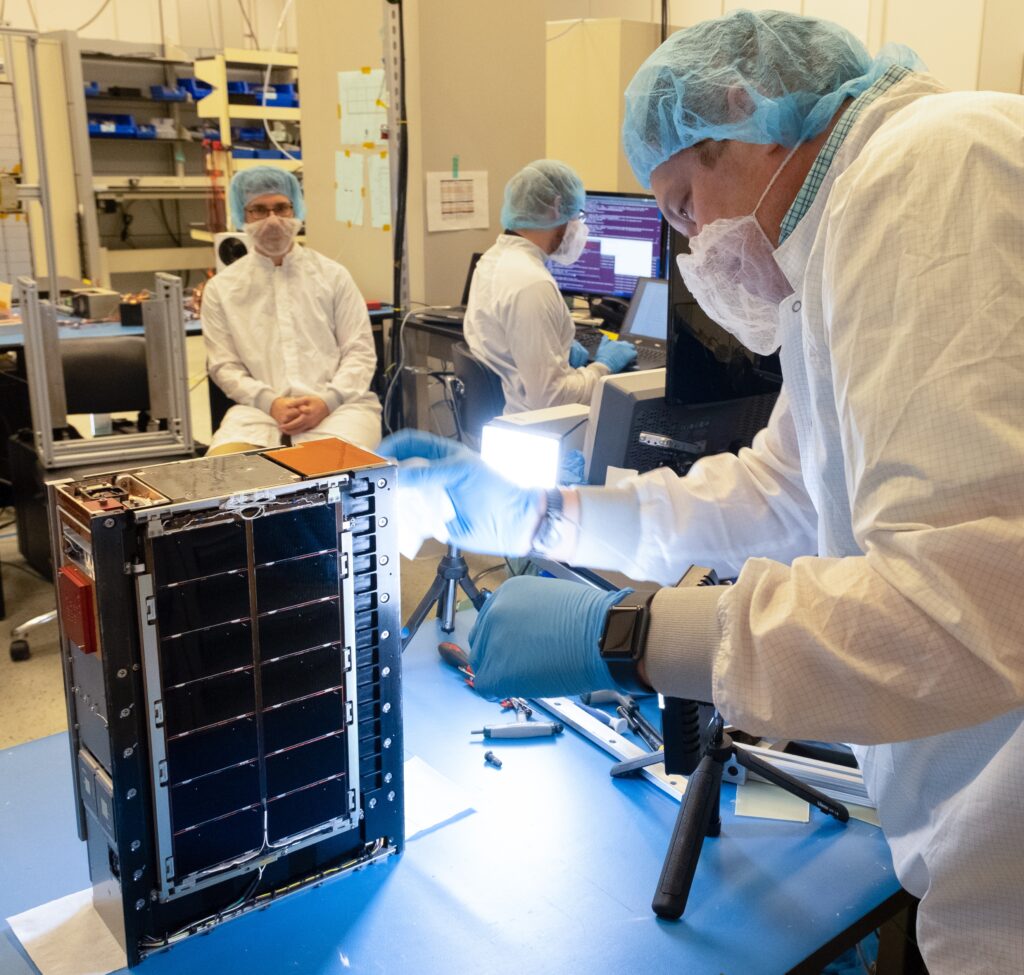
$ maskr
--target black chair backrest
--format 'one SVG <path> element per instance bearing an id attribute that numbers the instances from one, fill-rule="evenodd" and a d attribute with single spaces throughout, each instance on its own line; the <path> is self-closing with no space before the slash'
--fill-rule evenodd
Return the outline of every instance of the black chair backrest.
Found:
<path id="1" fill-rule="evenodd" d="M 465 341 L 453 344 L 452 351 L 455 374 L 461 385 L 461 391 L 456 398 L 456 407 L 463 438 L 469 446 L 478 449 L 483 425 L 503 412 L 505 404 L 500 378 L 473 355 Z"/>
<path id="2" fill-rule="evenodd" d="M 212 379 L 208 375 L 208 395 L 211 418 L 211 430 L 215 432 L 221 425 L 228 410 L 235 404 Z"/>
<path id="3" fill-rule="evenodd" d="M 148 376 L 145 337 L 137 335 L 71 339 L 60 343 L 68 414 L 96 414 L 149 410 Z"/>

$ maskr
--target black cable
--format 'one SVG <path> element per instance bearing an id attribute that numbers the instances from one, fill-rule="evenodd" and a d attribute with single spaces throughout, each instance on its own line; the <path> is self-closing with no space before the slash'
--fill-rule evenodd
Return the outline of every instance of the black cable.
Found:
<path id="1" fill-rule="evenodd" d="M 182 247 L 182 241 L 180 234 L 176 234 L 171 226 L 170 221 L 167 215 L 164 199 L 156 201 L 162 221 L 169 236 L 177 247 Z"/>
<path id="2" fill-rule="evenodd" d="M 387 0 L 397 8 L 399 39 L 397 56 L 400 75 L 396 110 L 397 130 L 392 136 L 397 139 L 398 157 L 395 215 L 393 245 L 393 304 L 395 316 L 401 317 L 406 311 L 402 304 L 402 286 L 405 255 L 404 246 L 406 215 L 408 171 L 408 138 L 406 108 L 406 78 L 404 35 L 404 13 L 402 0 Z M 392 416 L 387 419 L 389 429 L 398 430 L 403 424 L 404 419 L 400 396 L 392 402 Z M 393 318 L 389 353 L 390 365 L 396 368 L 399 357 L 398 330 L 394 326 L 395 318 Z"/>

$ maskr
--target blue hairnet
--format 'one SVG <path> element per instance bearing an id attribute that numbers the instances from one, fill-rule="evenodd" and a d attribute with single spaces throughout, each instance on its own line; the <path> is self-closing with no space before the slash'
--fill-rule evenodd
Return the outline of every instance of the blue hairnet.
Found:
<path id="1" fill-rule="evenodd" d="M 302 192 L 297 179 L 293 174 L 282 169 L 270 166 L 258 166 L 237 172 L 231 181 L 229 189 L 229 207 L 234 227 L 240 229 L 245 222 L 244 210 L 249 201 L 258 196 L 269 194 L 283 194 L 291 200 L 296 218 L 302 220 L 305 216 L 305 208 Z"/>
<path id="2" fill-rule="evenodd" d="M 565 224 L 580 214 L 585 204 L 585 192 L 579 176 L 565 163 L 555 160 L 541 159 L 528 164 L 511 178 L 506 185 L 501 216 L 502 225 L 506 230 L 525 229 L 547 229 Z"/>
<path id="3" fill-rule="evenodd" d="M 859 96 L 895 63 L 919 71 L 925 66 L 910 48 L 887 44 L 873 60 L 861 42 L 842 26 L 824 20 L 776 11 L 753 12 L 741 10 L 674 33 L 643 63 L 625 91 L 624 151 L 639 182 L 649 188 L 651 171 L 675 154 L 704 140 L 726 140 L 794 146 L 822 132 L 846 98 Z"/>

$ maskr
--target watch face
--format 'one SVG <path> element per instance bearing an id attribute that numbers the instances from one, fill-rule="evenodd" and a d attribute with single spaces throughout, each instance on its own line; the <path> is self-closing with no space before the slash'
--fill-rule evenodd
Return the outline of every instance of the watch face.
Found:
<path id="1" fill-rule="evenodd" d="M 624 657 L 631 657 L 633 652 L 633 633 L 638 616 L 642 611 L 642 607 L 630 606 L 623 607 L 613 606 L 608 615 L 601 647 L 603 653 Z"/>

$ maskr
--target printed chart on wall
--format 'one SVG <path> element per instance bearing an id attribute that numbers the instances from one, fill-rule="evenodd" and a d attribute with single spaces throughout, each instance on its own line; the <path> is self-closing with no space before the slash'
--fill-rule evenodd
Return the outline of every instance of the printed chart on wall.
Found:
<path id="1" fill-rule="evenodd" d="M 429 232 L 471 229 L 488 229 L 489 222 L 487 173 L 483 171 L 473 172 L 463 172 L 456 175 L 450 172 L 435 172 L 426 174 L 427 227 Z"/>
<path id="2" fill-rule="evenodd" d="M 385 135 L 387 128 L 387 104 L 385 100 L 385 77 L 383 69 L 364 68 L 357 71 L 346 71 L 338 72 L 340 131 L 340 143 L 345 146 L 357 145 L 368 148 L 386 144 Z"/>
<path id="3" fill-rule="evenodd" d="M 336 220 L 349 226 L 362 226 L 364 219 L 364 196 L 363 157 L 361 153 L 341 150 L 335 152 L 335 185 L 336 189 L 335 208 Z"/>

